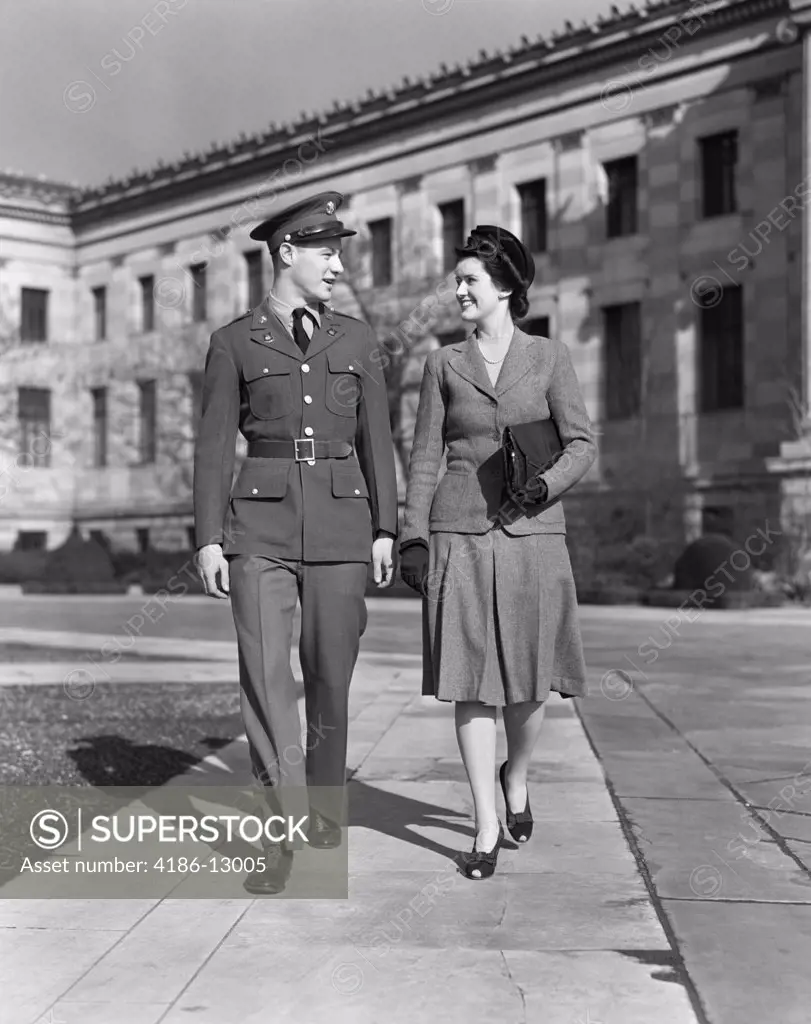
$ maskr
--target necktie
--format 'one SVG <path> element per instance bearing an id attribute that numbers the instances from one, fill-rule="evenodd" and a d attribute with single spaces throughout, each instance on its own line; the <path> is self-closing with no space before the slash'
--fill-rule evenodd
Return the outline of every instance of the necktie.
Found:
<path id="1" fill-rule="evenodd" d="M 303 324 L 303 319 L 305 312 L 305 308 L 296 308 L 293 313 L 293 336 L 302 353 L 305 355 L 309 344 L 309 338 Z"/>

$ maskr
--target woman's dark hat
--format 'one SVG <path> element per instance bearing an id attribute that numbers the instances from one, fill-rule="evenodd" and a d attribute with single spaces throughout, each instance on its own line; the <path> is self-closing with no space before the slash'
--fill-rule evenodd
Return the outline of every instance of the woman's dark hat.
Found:
<path id="1" fill-rule="evenodd" d="M 485 261 L 504 259 L 505 255 L 518 271 L 525 286 L 529 287 L 535 276 L 535 263 L 529 250 L 515 235 L 503 228 L 491 225 L 479 225 L 474 228 L 464 246 L 455 250 L 458 258 L 476 257 Z"/>
<path id="2" fill-rule="evenodd" d="M 267 242 L 271 252 L 275 251 L 285 241 L 294 244 L 299 244 L 355 235 L 357 232 L 347 228 L 335 215 L 344 200 L 344 196 L 336 192 L 324 192 L 299 202 L 280 211 L 260 224 L 250 232 L 250 238 Z"/>

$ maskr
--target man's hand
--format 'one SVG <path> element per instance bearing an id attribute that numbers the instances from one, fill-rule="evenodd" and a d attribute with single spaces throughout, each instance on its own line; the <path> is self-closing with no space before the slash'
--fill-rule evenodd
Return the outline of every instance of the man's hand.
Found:
<path id="1" fill-rule="evenodd" d="M 379 588 L 385 588 L 391 584 L 394 577 L 392 553 L 394 541 L 390 538 L 382 537 L 373 542 L 372 553 L 372 558 L 374 569 L 374 579 Z"/>
<path id="2" fill-rule="evenodd" d="M 210 544 L 200 548 L 196 557 L 199 575 L 204 585 L 207 596 L 215 598 L 228 598 L 230 594 L 229 567 L 224 555 L 220 544 Z"/>

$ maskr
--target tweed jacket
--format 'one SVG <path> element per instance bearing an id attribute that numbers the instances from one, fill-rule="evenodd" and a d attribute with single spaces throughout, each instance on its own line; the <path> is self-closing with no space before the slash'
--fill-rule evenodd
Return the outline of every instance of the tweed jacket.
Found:
<path id="1" fill-rule="evenodd" d="M 559 341 L 527 335 L 516 327 L 496 384 L 492 385 L 475 337 L 430 353 L 425 364 L 409 470 L 403 528 L 400 533 L 401 544 L 419 538 L 427 540 L 429 532 L 485 533 L 497 526 L 514 535 L 566 532 L 563 508 L 558 498 L 582 478 L 597 457 L 594 436 L 567 345 Z M 507 426 L 543 419 L 553 417 L 564 446 L 563 456 L 541 476 L 548 489 L 547 502 L 528 506 L 525 514 L 517 514 L 506 493 L 501 449 L 503 430 Z M 447 470 L 436 486 L 442 455 L 447 454 Z"/>
<path id="2" fill-rule="evenodd" d="M 225 554 L 259 554 L 310 561 L 370 562 L 373 538 L 379 530 L 397 536 L 397 488 L 386 388 L 375 337 L 367 324 L 323 306 L 320 324 L 313 333 L 305 356 L 277 318 L 267 297 L 263 303 L 212 334 L 205 366 L 202 417 L 199 425 L 194 467 L 194 505 L 197 546 L 221 543 Z M 248 441 L 304 439 L 350 441 L 356 450 L 349 458 L 295 461 L 291 458 L 246 457 L 234 481 L 235 445 L 238 429 Z"/>

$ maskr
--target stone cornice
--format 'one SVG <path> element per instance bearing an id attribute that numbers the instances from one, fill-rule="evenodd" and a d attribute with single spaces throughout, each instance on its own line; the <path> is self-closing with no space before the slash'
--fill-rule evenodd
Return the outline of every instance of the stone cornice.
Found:
<path id="1" fill-rule="evenodd" d="M 68 227 L 72 227 L 72 217 L 70 213 L 66 212 L 50 211 L 45 209 L 28 206 L 7 205 L 0 200 L 0 218 L 8 218 Z"/>
<path id="2" fill-rule="evenodd" d="M 481 50 L 478 59 L 449 70 L 444 64 L 437 73 L 413 82 L 405 78 L 399 88 L 368 92 L 364 99 L 351 103 L 337 102 L 329 112 L 302 116 L 298 121 L 249 137 L 245 135 L 226 145 L 213 145 L 206 153 L 190 154 L 168 166 L 160 162 L 149 171 L 137 171 L 128 178 L 75 192 L 68 198 L 75 228 L 80 229 L 151 206 L 157 207 L 269 174 L 267 181 L 283 177 L 286 161 L 314 163 L 302 154 L 306 146 L 329 153 L 332 147 L 358 152 L 386 136 L 420 129 L 429 118 L 451 119 L 476 104 L 502 102 L 529 89 L 553 85 L 641 55 L 671 26 L 701 17 L 702 36 L 767 17 L 784 18 L 790 14 L 790 4 L 804 8 L 810 0 L 648 0 L 643 8 L 622 12 L 612 6 L 610 15 L 576 28 L 567 21 L 564 33 L 531 41 L 525 35 L 517 47 L 490 55 Z M 268 191 L 261 185 L 257 197 Z"/>

